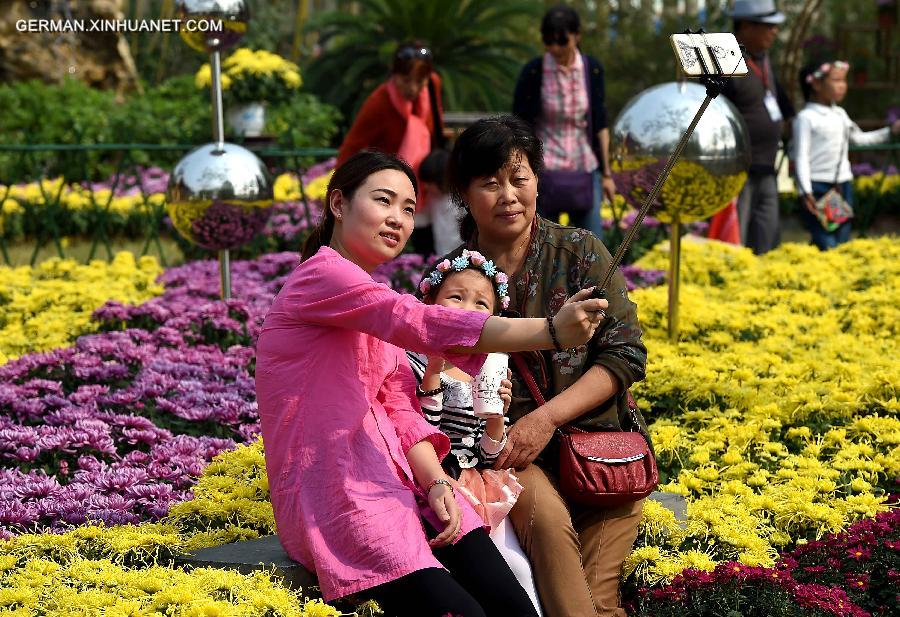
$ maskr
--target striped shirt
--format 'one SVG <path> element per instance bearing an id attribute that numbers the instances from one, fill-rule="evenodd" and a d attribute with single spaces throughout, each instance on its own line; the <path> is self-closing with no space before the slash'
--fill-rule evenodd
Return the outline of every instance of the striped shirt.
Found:
<path id="1" fill-rule="evenodd" d="M 537 135 L 543 143 L 545 168 L 549 170 L 565 170 L 592 171 L 598 168 L 597 158 L 594 153 L 587 133 L 589 101 L 582 55 L 577 53 L 572 67 L 565 69 L 558 65 L 550 54 L 546 53 L 543 58 L 541 87 L 542 113 L 536 128 Z"/>
<path id="2" fill-rule="evenodd" d="M 434 396 L 420 397 L 419 400 L 427 421 L 439 429 L 450 439 L 451 453 L 457 457 L 461 468 L 490 468 L 506 444 L 506 430 L 509 424 L 509 417 L 504 417 L 504 438 L 500 442 L 493 440 L 485 431 L 487 421 L 474 415 L 471 387 L 471 383 L 458 380 L 442 372 L 440 378 L 445 391 Z M 408 351 L 407 355 L 413 372 L 420 385 L 427 365 L 427 357 Z"/>

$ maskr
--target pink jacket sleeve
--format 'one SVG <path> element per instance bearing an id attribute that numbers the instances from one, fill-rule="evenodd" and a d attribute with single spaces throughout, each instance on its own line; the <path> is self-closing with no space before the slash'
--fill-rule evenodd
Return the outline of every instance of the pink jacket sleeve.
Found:
<path id="1" fill-rule="evenodd" d="M 377 283 L 362 269 L 326 247 L 296 269 L 282 290 L 271 312 L 284 312 L 283 318 L 294 323 L 319 325 L 351 329 L 363 332 L 399 347 L 428 355 L 439 355 L 473 376 L 484 362 L 485 354 L 449 354 L 446 349 L 453 346 L 472 347 L 477 343 L 488 315 L 479 312 L 458 310 L 434 305 L 426 305 L 410 294 L 399 294 L 382 283 Z"/>
<path id="2" fill-rule="evenodd" d="M 397 370 L 383 383 L 378 394 L 378 398 L 395 427 L 404 453 L 417 443 L 425 439 L 430 440 L 440 461 L 450 452 L 450 439 L 426 420 L 415 395 L 416 380 L 404 356 L 399 359 Z"/>

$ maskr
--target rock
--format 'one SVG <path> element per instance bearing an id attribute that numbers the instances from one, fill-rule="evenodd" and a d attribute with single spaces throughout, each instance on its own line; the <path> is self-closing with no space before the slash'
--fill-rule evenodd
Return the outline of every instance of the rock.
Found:
<path id="1" fill-rule="evenodd" d="M 124 32 L 43 32 L 19 31 L 16 24 L 22 20 L 80 21 L 89 24 L 94 20 L 124 20 L 123 0 L 71 0 L 67 3 L 53 3 L 54 8 L 46 8 L 48 3 L 23 0 L 6 0 L 0 4 L 0 83 L 36 79 L 50 83 L 59 83 L 68 75 L 95 87 L 113 90 L 121 94 L 139 88 L 137 74 Z"/>
<path id="2" fill-rule="evenodd" d="M 687 521 L 687 504 L 685 498 L 681 495 L 673 493 L 669 493 L 655 491 L 648 498 L 656 501 L 674 513 L 677 521 L 682 522 Z"/>

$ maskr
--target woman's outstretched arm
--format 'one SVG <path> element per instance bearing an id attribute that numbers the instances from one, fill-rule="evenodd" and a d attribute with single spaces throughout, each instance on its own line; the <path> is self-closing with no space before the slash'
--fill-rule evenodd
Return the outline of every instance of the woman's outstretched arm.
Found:
<path id="1" fill-rule="evenodd" d="M 555 348 L 546 318 L 508 318 L 492 316 L 485 323 L 478 341 L 473 347 L 454 347 L 450 350 L 456 353 L 477 352 L 496 352 L 535 351 Z M 576 347 L 585 343 L 591 338 L 598 324 L 602 320 L 597 313 L 608 307 L 608 301 L 590 298 L 593 288 L 580 291 L 573 295 L 552 319 L 558 341 L 563 348 Z"/>
<path id="2" fill-rule="evenodd" d="M 372 280 L 368 274 L 336 254 L 318 254 L 303 264 L 297 276 L 292 276 L 280 293 L 269 314 L 286 327 L 302 324 L 329 326 L 364 332 L 400 347 L 428 355 L 465 354 L 479 354 L 494 351 L 524 351 L 550 349 L 554 347 L 546 318 L 517 319 L 488 316 L 482 313 L 424 304 L 412 295 L 398 293 Z M 563 347 L 574 347 L 589 341 L 600 320 L 597 312 L 607 306 L 606 300 L 588 299 L 592 289 L 587 289 L 575 294 L 560 310 L 553 319 L 558 340 Z M 465 360 L 447 359 L 469 373 L 471 367 L 465 365 Z"/>

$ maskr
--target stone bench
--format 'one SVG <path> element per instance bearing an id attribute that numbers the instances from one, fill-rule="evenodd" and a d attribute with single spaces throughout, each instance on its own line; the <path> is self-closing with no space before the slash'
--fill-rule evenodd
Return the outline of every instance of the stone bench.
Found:
<path id="1" fill-rule="evenodd" d="M 290 559 L 285 552 L 277 537 L 273 535 L 196 551 L 178 559 L 180 564 L 190 567 L 214 567 L 235 570 L 244 574 L 248 574 L 263 570 L 274 573 L 276 577 L 282 578 L 285 585 L 292 589 L 301 590 L 309 597 L 317 595 L 308 588 L 317 587 L 317 581 L 314 575 L 298 563 Z M 676 520 L 684 522 L 687 517 L 686 501 L 683 496 L 670 493 L 655 492 L 648 498 L 655 500 L 674 512 Z"/>
<path id="2" fill-rule="evenodd" d="M 318 597 L 317 590 L 307 590 L 318 585 L 315 575 L 287 556 L 277 536 L 273 535 L 195 551 L 176 560 L 182 565 L 193 568 L 211 567 L 235 570 L 243 574 L 249 574 L 264 570 L 282 579 L 285 585 L 294 590 L 301 590 L 309 597 Z"/>

